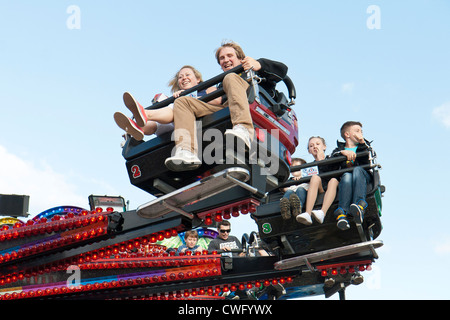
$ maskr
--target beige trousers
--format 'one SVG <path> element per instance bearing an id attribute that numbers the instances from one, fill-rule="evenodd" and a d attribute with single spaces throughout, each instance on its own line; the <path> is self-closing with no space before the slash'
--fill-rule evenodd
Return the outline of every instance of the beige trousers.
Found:
<path id="1" fill-rule="evenodd" d="M 191 97 L 181 97 L 175 100 L 173 112 L 174 112 L 174 135 L 176 147 L 188 150 L 197 154 L 196 119 L 220 110 L 226 106 L 229 106 L 231 121 L 233 125 L 241 124 L 249 130 L 250 136 L 253 136 L 254 130 L 247 97 L 247 91 L 249 84 L 238 75 L 234 73 L 230 73 L 223 79 L 223 88 L 227 96 L 228 100 L 225 106 L 218 106 L 209 104 Z"/>

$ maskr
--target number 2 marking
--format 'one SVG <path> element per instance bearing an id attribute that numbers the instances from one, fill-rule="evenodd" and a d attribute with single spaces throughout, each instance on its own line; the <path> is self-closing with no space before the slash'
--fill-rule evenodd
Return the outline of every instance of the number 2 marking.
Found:
<path id="1" fill-rule="evenodd" d="M 135 179 L 141 177 L 141 171 L 138 165 L 135 165 L 131 167 L 131 171 L 133 175 L 134 180 Z"/>

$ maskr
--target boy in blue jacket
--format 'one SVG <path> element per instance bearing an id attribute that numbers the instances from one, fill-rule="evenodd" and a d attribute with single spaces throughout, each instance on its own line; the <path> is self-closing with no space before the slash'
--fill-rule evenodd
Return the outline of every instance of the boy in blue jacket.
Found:
<path id="1" fill-rule="evenodd" d="M 351 215 L 356 223 L 362 223 L 364 218 L 364 212 L 368 205 L 366 201 L 367 185 L 371 182 L 372 178 L 370 174 L 358 165 L 364 165 L 369 163 L 369 159 L 365 157 L 356 159 L 356 154 L 360 152 L 370 149 L 370 142 L 363 138 L 362 123 L 354 121 L 348 121 L 341 126 L 341 136 L 346 142 L 338 142 L 338 147 L 332 152 L 332 157 L 339 156 L 346 156 L 347 160 L 341 164 L 340 169 L 354 167 L 353 171 L 345 173 L 341 177 L 339 185 L 339 207 L 335 210 L 334 214 L 337 220 L 337 227 L 342 230 L 346 230 L 350 228 L 346 215 Z"/>

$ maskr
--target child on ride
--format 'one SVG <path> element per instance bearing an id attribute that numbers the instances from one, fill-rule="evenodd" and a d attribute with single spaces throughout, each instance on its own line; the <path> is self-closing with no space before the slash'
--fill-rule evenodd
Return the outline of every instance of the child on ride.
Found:
<path id="1" fill-rule="evenodd" d="M 321 224 L 322 224 L 329 208 L 335 199 L 339 182 L 336 178 L 328 179 L 324 179 L 317 175 L 313 175 L 311 178 L 307 195 L 305 212 L 296 217 L 297 222 L 307 225 L 311 225 L 312 222 L 311 215 Z M 326 146 L 324 138 L 317 136 L 312 136 L 308 142 L 308 152 L 314 157 L 315 161 L 320 161 L 329 158 L 329 156 L 325 156 Z M 325 194 L 321 209 L 319 210 L 312 210 L 315 204 L 318 194 L 326 192 Z M 319 173 L 323 173 L 331 170 L 330 166 L 319 165 Z"/>
<path id="2" fill-rule="evenodd" d="M 119 111 L 114 114 L 114 118 L 118 126 L 131 135 L 137 140 L 143 140 L 144 135 L 150 135 L 155 134 L 159 135 L 173 130 L 173 104 L 159 109 L 151 110 L 146 110 L 134 98 L 130 93 L 125 92 L 123 97 L 125 104 L 132 113 L 134 117 L 134 121 Z M 186 65 L 181 68 L 175 75 L 169 83 L 173 97 L 178 98 L 183 91 L 191 88 L 202 82 L 202 76 L 200 72 L 192 66 Z M 216 90 L 215 86 L 196 93 L 195 92 L 188 95 L 195 98 L 199 98 Z M 152 103 L 158 102 L 168 98 L 164 95 L 157 95 Z M 215 105 L 221 105 L 221 97 L 209 102 Z"/>
<path id="3" fill-rule="evenodd" d="M 186 251 L 190 251 L 193 253 L 197 251 L 201 253 L 202 249 L 199 245 L 197 245 L 198 238 L 198 234 L 196 230 L 189 230 L 185 232 L 185 234 L 184 238 L 186 244 L 179 247 L 176 253 L 177 256 L 181 253 L 185 253 Z"/>
<path id="4" fill-rule="evenodd" d="M 301 212 L 304 204 L 306 200 L 307 191 L 309 187 L 309 183 L 303 183 L 299 185 L 293 185 L 289 187 L 281 189 L 285 192 L 280 202 L 280 213 L 283 219 L 287 220 L 291 218 L 291 216 L 297 217 Z M 292 158 L 292 166 L 298 166 L 306 163 L 306 161 L 300 158 Z M 303 177 L 301 171 L 293 171 L 292 174 L 292 180 L 299 180 Z"/>
<path id="5" fill-rule="evenodd" d="M 346 142 L 337 142 L 338 146 L 332 153 L 331 157 L 342 156 L 346 156 L 347 160 L 341 164 L 341 169 L 346 168 L 354 167 L 353 171 L 345 173 L 341 177 L 339 185 L 339 207 L 335 210 L 334 214 L 337 220 L 337 225 L 339 229 L 346 230 L 350 228 L 347 218 L 348 213 L 353 217 L 356 223 L 363 223 L 364 212 L 368 205 L 365 200 L 367 191 L 367 186 L 371 181 L 372 177 L 366 170 L 362 169 L 359 165 L 369 164 L 368 158 L 356 158 L 356 153 L 368 150 L 370 148 L 370 142 L 363 138 L 362 124 L 360 122 L 348 121 L 341 126 L 341 136 Z"/>

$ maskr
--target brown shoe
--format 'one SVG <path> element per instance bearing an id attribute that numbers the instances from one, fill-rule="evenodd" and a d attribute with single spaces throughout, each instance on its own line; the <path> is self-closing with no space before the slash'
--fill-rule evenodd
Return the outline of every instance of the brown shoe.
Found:
<path id="1" fill-rule="evenodd" d="M 289 199 L 285 198 L 282 198 L 280 201 L 280 213 L 283 219 L 286 220 L 290 219 L 291 217 L 291 205 Z"/>
<path id="2" fill-rule="evenodd" d="M 289 200 L 291 208 L 291 212 L 294 217 L 296 217 L 301 213 L 302 209 L 302 208 L 299 197 L 295 194 L 294 193 L 289 196 Z"/>

